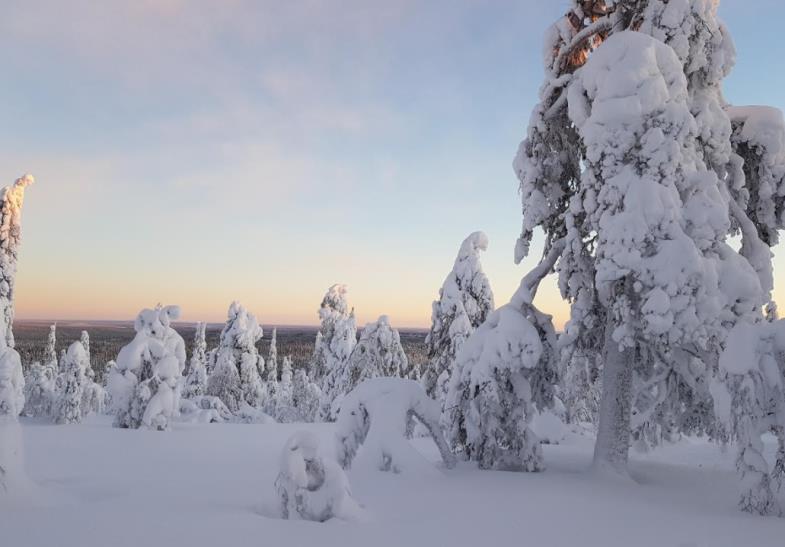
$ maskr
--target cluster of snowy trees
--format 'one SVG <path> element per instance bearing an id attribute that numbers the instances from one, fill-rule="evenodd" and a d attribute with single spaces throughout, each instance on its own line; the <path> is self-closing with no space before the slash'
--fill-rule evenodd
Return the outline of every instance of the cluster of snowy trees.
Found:
<path id="1" fill-rule="evenodd" d="M 43 362 L 34 362 L 27 369 L 25 380 L 25 405 L 23 411 L 24 416 L 48 418 L 59 424 L 80 423 L 85 416 L 91 413 L 104 413 L 108 396 L 105 387 L 95 381 L 96 376 L 91 364 L 89 335 L 87 331 L 82 331 L 80 340 L 74 342 L 64 351 L 58 360 L 56 349 L 57 337 L 55 324 L 50 326 Z"/>

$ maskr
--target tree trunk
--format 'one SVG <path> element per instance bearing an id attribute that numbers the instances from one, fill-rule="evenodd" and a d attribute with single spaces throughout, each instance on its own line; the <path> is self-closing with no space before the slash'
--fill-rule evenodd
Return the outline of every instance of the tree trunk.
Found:
<path id="1" fill-rule="evenodd" d="M 627 466 L 630 441 L 630 429 L 632 394 L 632 349 L 626 348 L 620 352 L 619 345 L 612 338 L 612 329 L 609 324 L 606 332 L 604 352 L 604 364 L 602 380 L 602 397 L 600 405 L 598 430 L 594 453 L 594 466 L 596 470 L 627 476 Z"/>

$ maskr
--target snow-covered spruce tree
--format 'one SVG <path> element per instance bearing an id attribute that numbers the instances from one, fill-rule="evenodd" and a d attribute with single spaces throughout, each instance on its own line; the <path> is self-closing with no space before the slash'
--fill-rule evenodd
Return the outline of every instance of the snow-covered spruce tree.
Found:
<path id="1" fill-rule="evenodd" d="M 282 361 L 281 378 L 277 386 L 277 392 L 275 400 L 275 411 L 274 415 L 277 420 L 283 422 L 291 422 L 296 421 L 296 410 L 294 404 L 294 396 L 293 375 L 292 360 L 291 356 L 285 356 Z"/>
<path id="2" fill-rule="evenodd" d="M 478 326 L 484 322 L 488 315 L 494 308 L 494 302 L 490 284 L 480 264 L 480 252 L 487 250 L 488 238 L 483 232 L 474 232 L 463 241 L 451 271 L 448 275 L 439 291 L 439 299 L 432 304 L 431 327 L 426 339 L 428 363 L 422 374 L 422 381 L 428 395 L 438 399 L 443 404 L 453 364 L 461 345 Z"/>
<path id="3" fill-rule="evenodd" d="M 83 409 L 83 391 L 87 380 L 85 374 L 87 367 L 87 354 L 81 342 L 74 342 L 69 346 L 66 356 L 64 367 L 62 389 L 57 395 L 57 401 L 55 405 L 54 418 L 55 423 L 62 424 L 80 423 L 85 413 Z"/>
<path id="4" fill-rule="evenodd" d="M 277 329 L 273 328 L 271 339 L 268 352 L 268 356 L 266 362 L 263 361 L 265 366 L 265 370 L 267 370 L 269 364 L 269 369 L 274 369 L 276 372 L 276 378 L 277 376 L 278 365 L 277 352 Z"/>
<path id="5" fill-rule="evenodd" d="M 52 367 L 53 371 L 57 371 L 59 367 L 58 362 L 58 358 L 56 350 L 56 324 L 51 324 L 44 353 L 43 367 Z"/>
<path id="6" fill-rule="evenodd" d="M 201 396 L 205 394 L 207 379 L 206 358 L 206 323 L 200 322 L 196 325 L 193 349 L 183 390 L 183 396 L 187 398 Z"/>
<path id="7" fill-rule="evenodd" d="M 115 416 L 115 426 L 125 428 L 146 428 L 160 430 L 168 429 L 171 418 L 177 415 L 178 389 L 185 363 L 184 341 L 168 324 L 179 316 L 179 306 L 160 307 L 140 311 L 135 321 L 136 334 L 133 340 L 121 349 L 108 381 L 108 388 Z"/>
<path id="8" fill-rule="evenodd" d="M 309 377 L 315 382 L 319 383 L 325 393 L 328 389 L 326 377 L 334 366 L 347 360 L 356 342 L 356 326 L 353 310 L 350 312 L 346 298 L 347 290 L 346 285 L 336 284 L 329 288 L 322 301 L 319 311 L 319 316 L 321 324 L 316 340 L 315 346 L 309 369 Z"/>
<path id="9" fill-rule="evenodd" d="M 264 394 L 262 382 L 257 368 L 258 354 L 256 343 L 262 337 L 263 332 L 255 317 L 236 301 L 229 306 L 227 321 L 221 333 L 219 346 L 212 356 L 213 362 L 211 366 L 212 373 L 207 381 L 207 395 L 219 397 L 231 412 L 237 412 L 244 402 L 255 408 L 262 407 Z"/>
<path id="10" fill-rule="evenodd" d="M 546 82 L 515 162 L 523 199 L 523 230 L 516 251 L 518 261 L 526 255 L 535 226 L 545 231 L 546 252 L 561 239 L 566 243 L 558 268 L 561 291 L 572 307 L 567 339 L 594 363 L 605 362 L 596 462 L 601 466 L 624 470 L 633 410 L 639 428 L 664 425 L 674 421 L 674 412 L 700 416 L 700 409 L 710 408 L 708 385 L 726 329 L 741 317 L 757 314 L 771 286 L 770 254 L 742 207 L 745 182 L 741 159 L 732 151 L 730 125 L 719 85 L 733 64 L 733 49 L 726 30 L 716 17 L 717 3 L 700 0 L 620 0 L 612 2 L 573 2 L 573 9 L 552 27 L 545 47 Z M 630 52 L 643 47 L 657 58 L 638 60 L 643 66 L 625 73 L 605 60 L 591 62 L 613 42 L 616 50 L 626 48 L 610 38 L 637 28 Z M 652 180 L 665 188 L 657 200 L 649 199 L 644 212 L 656 211 L 654 216 L 639 216 L 636 229 L 618 238 L 618 228 L 636 207 L 628 188 L 638 178 L 642 189 L 655 189 Z M 681 288 L 675 291 L 666 273 L 666 256 L 673 254 L 682 261 L 697 250 L 701 265 L 680 271 Z M 736 228 L 742 233 L 742 250 L 737 254 L 723 241 Z M 638 38 L 646 33 L 666 49 L 649 46 Z M 628 84 L 616 97 L 614 85 L 610 75 Z M 651 70 L 661 74 L 645 78 L 632 71 Z M 674 250 L 677 239 L 686 245 L 683 253 Z M 703 326 L 693 330 L 692 313 Z M 656 97 L 645 94 L 654 89 L 664 91 Z M 676 415 L 677 421 L 692 422 L 692 418 Z M 623 107 L 641 105 L 639 113 Z M 671 207 L 663 215 L 656 205 Z M 639 254 L 646 260 L 630 265 Z M 633 90 L 632 75 L 641 89 Z M 653 157 L 657 163 L 641 165 Z"/>
<path id="11" fill-rule="evenodd" d="M 264 389 L 265 411 L 270 415 L 275 416 L 277 409 L 277 403 L 280 395 L 279 388 L 279 375 L 277 355 L 270 355 L 265 366 L 267 375 Z"/>
<path id="12" fill-rule="evenodd" d="M 332 406 L 336 398 L 344 394 L 342 383 L 345 379 L 350 357 L 357 343 L 357 332 L 354 310 L 348 311 L 346 296 L 346 285 L 332 285 L 324 298 L 319 312 L 321 328 L 317 336 L 314 354 L 311 362 L 309 375 L 313 381 L 319 383 L 322 394 L 318 419 L 325 421 L 334 420 L 335 416 Z"/>
<path id="13" fill-rule="evenodd" d="M 360 338 L 350 358 L 350 374 L 347 385 L 349 392 L 362 380 L 377 377 L 402 377 L 408 369 L 408 361 L 400 341 L 400 336 L 397 330 L 391 327 L 388 316 L 383 315 L 375 322 L 366 324 L 362 332 Z"/>
<path id="14" fill-rule="evenodd" d="M 448 442 L 460 457 L 477 462 L 480 468 L 525 471 L 538 471 L 544 468 L 539 440 L 530 428 L 534 414 L 553 407 L 556 379 L 556 337 L 551 317 L 539 311 L 532 303 L 540 282 L 552 270 L 564 243 L 557 243 L 539 266 L 527 275 L 509 303 L 494 311 L 463 345 L 457 357 L 450 380 L 442 418 Z"/>
<path id="15" fill-rule="evenodd" d="M 29 368 L 24 380 L 24 401 L 25 399 L 23 414 L 29 417 L 41 417 L 50 415 L 55 393 L 54 388 L 54 375 L 49 368 L 44 366 L 39 362 L 34 362 Z"/>
<path id="16" fill-rule="evenodd" d="M 301 368 L 296 370 L 294 374 L 292 390 L 293 405 L 295 409 L 297 421 L 304 422 L 312 422 L 316 419 L 322 394 L 318 385 L 310 380 L 305 369 Z"/>
<path id="17" fill-rule="evenodd" d="M 741 493 L 739 504 L 744 511 L 765 515 L 782 515 L 783 511 L 776 494 L 785 478 L 785 320 L 754 324 L 740 323 L 731 332 L 726 341 L 726 348 L 719 360 L 719 378 L 711 385 L 718 417 L 735 436 L 738 446 L 736 465 L 740 478 Z M 778 443 L 773 465 L 769 466 L 761 436 L 767 433 L 772 434 Z"/>

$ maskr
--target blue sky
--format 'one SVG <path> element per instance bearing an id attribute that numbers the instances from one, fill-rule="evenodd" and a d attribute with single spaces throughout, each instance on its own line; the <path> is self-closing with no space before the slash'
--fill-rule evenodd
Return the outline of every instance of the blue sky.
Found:
<path id="1" fill-rule="evenodd" d="M 39 183 L 28 191 L 16 310 L 21 318 L 132 318 L 138 309 L 159 302 L 182 304 L 186 319 L 221 320 L 231 299 L 240 299 L 266 323 L 314 323 L 319 300 L 330 283 L 346 282 L 361 323 L 386 312 L 397 326 L 426 326 L 435 296 L 462 239 L 476 229 L 486 230 L 492 242 L 484 263 L 500 304 L 508 299 L 525 269 L 512 263 L 512 250 L 521 219 L 517 183 L 510 166 L 541 82 L 540 51 L 544 28 L 567 9 L 567 1 L 376 1 L 222 1 L 48 2 L 5 0 L 0 25 L 0 70 L 5 77 L 0 90 L 0 174 L 7 183 L 26 170 L 36 175 Z M 724 91 L 734 104 L 784 105 L 778 24 L 785 16 L 785 3 L 773 0 L 723 0 L 721 8 L 740 55 Z M 560 322 L 566 312 L 551 283 L 541 297 Z"/>

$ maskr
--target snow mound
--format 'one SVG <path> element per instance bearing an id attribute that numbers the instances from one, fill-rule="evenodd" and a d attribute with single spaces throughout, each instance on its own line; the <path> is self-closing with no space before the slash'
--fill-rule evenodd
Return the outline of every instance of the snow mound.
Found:
<path id="1" fill-rule="evenodd" d="M 321 522 L 336 518 L 346 520 L 356 520 L 362 513 L 362 509 L 352 496 L 348 479 L 342 468 L 335 461 L 324 457 L 320 452 L 318 440 L 312 432 L 302 431 L 292 435 L 286 443 L 281 454 L 279 474 L 275 482 L 275 486 L 280 504 L 280 516 L 285 519 L 298 519 Z"/>

